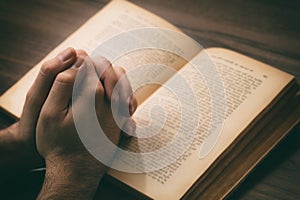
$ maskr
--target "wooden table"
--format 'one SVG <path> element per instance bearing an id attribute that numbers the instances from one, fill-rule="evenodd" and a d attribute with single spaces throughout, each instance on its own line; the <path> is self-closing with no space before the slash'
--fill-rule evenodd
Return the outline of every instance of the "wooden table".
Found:
<path id="1" fill-rule="evenodd" d="M 205 47 L 215 46 L 229 48 L 277 67 L 294 75 L 300 80 L 300 4 L 296 1 L 287 1 L 283 0 L 269 1 L 254 0 L 250 1 L 236 0 L 219 1 L 175 0 L 162 1 L 158 0 L 132 0 L 137 4 L 155 13 L 173 23 Z M 50 51 L 108 2 L 104 0 L 93 0 L 87 1 L 79 0 L 73 1 L 63 0 L 59 1 L 37 0 L 18 1 L 6 0 L 0 0 L 0 18 L 1 22 L 0 43 L 0 95 L 13 84 Z M 300 128 L 298 125 L 289 135 L 246 179 L 229 197 L 229 199 L 300 199 Z M 37 195 L 43 180 L 43 172 L 37 172 L 24 175 L 8 182 L 4 185 L 0 185 L 0 199 L 32 199 Z M 105 181 L 101 185 L 97 195 L 112 199 L 116 198 L 131 199 L 130 195 Z M 4 128 L 13 122 L 5 114 L 0 114 L 0 128 Z"/>

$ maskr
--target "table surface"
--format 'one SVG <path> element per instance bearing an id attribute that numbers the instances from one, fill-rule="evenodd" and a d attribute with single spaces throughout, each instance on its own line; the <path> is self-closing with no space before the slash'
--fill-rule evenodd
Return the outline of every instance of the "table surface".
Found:
<path id="1" fill-rule="evenodd" d="M 247 55 L 295 75 L 300 81 L 300 5 L 297 0 L 292 1 L 278 0 L 254 0 L 250 1 L 236 0 L 219 1 L 213 0 L 202 1 L 198 0 L 170 0 L 166 1 L 156 0 L 132 0 L 137 4 L 164 18 L 177 26 L 190 36 L 197 40 L 203 47 L 210 47 L 215 46 L 228 48 Z M 14 0 L 0 0 L 0 18 L 1 22 L 0 41 L 0 95 L 11 86 L 50 51 L 58 45 L 69 35 L 108 2 L 104 0 L 79 0 L 73 1 L 63 0 L 59 1 L 37 0 L 18 1 Z M 299 133 L 300 127 L 298 126 L 263 160 L 245 180 L 228 198 L 233 199 L 300 199 L 300 138 Z M 16 179 L 11 179 L 4 185 L 0 185 L 0 196 L 10 199 L 32 199 L 37 195 L 43 180 L 43 172 L 36 172 L 20 176 Z M 129 194 L 106 181 L 99 186 L 98 196 L 104 196 L 110 199 L 132 199 Z M 0 114 L 0 129 L 9 125 L 13 122 L 4 114 Z"/>

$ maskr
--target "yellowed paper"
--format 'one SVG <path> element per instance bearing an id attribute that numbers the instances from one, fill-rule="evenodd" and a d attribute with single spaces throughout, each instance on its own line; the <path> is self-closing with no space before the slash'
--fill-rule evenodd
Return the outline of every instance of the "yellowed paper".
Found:
<path id="1" fill-rule="evenodd" d="M 146 174 L 131 174 L 110 170 L 109 174 L 154 199 L 178 199 L 184 195 L 193 184 L 209 167 L 234 140 L 251 122 L 280 92 L 292 79 L 292 76 L 264 64 L 242 55 L 231 51 L 219 48 L 213 48 L 206 51 L 216 65 L 224 84 L 226 99 L 226 118 L 220 136 L 216 145 L 206 157 L 201 159 L 199 157 L 199 146 L 209 137 L 208 128 L 211 120 L 210 115 L 211 101 L 209 92 L 205 86 L 204 80 L 200 77 L 192 66 L 186 65 L 178 73 L 188 80 L 199 100 L 198 105 L 201 112 L 201 118 L 194 142 L 185 154 L 175 162 L 169 166 L 160 170 Z M 161 147 L 172 140 L 180 122 L 180 110 L 176 102 L 176 98 L 169 92 L 165 88 L 161 87 L 140 106 L 134 116 L 138 124 L 143 124 L 150 123 L 148 114 L 152 106 L 158 103 L 165 104 L 164 107 L 171 113 L 164 126 L 157 136 L 144 141 L 141 139 L 136 139 L 126 147 L 136 152 L 137 147 L 142 152 L 152 151 Z M 165 84 L 176 84 L 176 82 L 172 83 L 172 78 Z M 191 113 L 190 117 L 194 117 L 195 113 Z M 124 165 L 129 164 L 124 161 Z M 153 144 L 158 144 L 154 147 L 153 148 Z"/>

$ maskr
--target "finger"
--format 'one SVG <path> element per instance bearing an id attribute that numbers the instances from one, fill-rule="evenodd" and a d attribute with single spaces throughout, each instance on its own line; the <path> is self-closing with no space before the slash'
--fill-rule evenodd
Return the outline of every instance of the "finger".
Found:
<path id="1" fill-rule="evenodd" d="M 128 134 L 132 134 L 135 130 L 135 122 L 129 117 L 134 113 L 137 104 L 136 100 L 132 94 L 132 90 L 128 79 L 125 74 L 125 71 L 121 68 L 113 68 L 110 62 L 103 57 L 99 56 L 96 58 L 91 58 L 98 76 L 102 82 L 104 86 L 105 93 L 109 100 L 118 104 L 112 109 L 117 109 L 117 116 L 115 115 L 117 123 L 122 129 L 125 129 Z M 115 87 L 118 80 L 119 81 L 117 89 Z M 113 92 L 117 92 L 115 96 L 113 96 Z"/>
<path id="2" fill-rule="evenodd" d="M 117 83 L 118 79 L 114 70 L 110 62 L 105 58 L 101 56 L 96 56 L 98 57 L 93 57 L 91 58 L 93 63 L 95 67 L 95 69 L 99 78 L 102 82 L 104 86 L 106 96 L 108 100 L 111 100 L 113 91 L 116 83 Z"/>
<path id="3" fill-rule="evenodd" d="M 61 52 L 54 58 L 46 62 L 42 65 L 38 75 L 36 79 L 30 89 L 27 95 L 22 115 L 33 117 L 35 119 L 37 119 L 43 104 L 45 101 L 51 88 L 51 86 L 55 78 L 58 73 L 64 70 L 74 63 L 76 59 L 76 51 L 72 48 L 68 48 Z M 35 123 L 35 120 L 32 120 L 32 123 Z"/>
<path id="4" fill-rule="evenodd" d="M 129 81 L 125 71 L 122 67 L 115 67 L 114 69 L 117 76 L 119 82 L 118 85 L 119 89 L 119 93 L 120 97 L 121 105 L 123 108 L 124 109 L 129 109 L 129 114 L 131 117 L 135 111 L 137 107 L 137 101 L 131 87 L 130 81 Z M 127 110 L 124 111 L 127 115 L 128 111 L 125 111 Z"/>
<path id="5" fill-rule="evenodd" d="M 88 55 L 84 50 L 78 49 L 80 50 L 76 50 L 77 56 L 76 62 L 73 64 L 73 67 L 77 68 L 82 67 L 80 66 L 84 63 L 85 59 L 89 56 Z"/>
<path id="6" fill-rule="evenodd" d="M 132 91 L 132 89 L 129 81 L 124 69 L 120 67 L 115 67 L 114 69 L 117 75 L 119 82 L 120 80 L 120 86 L 123 88 L 120 88 L 120 98 L 123 103 L 123 106 L 126 106 L 127 109 L 129 109 L 129 115 L 125 123 L 122 128 L 122 132 L 125 137 L 130 137 L 135 135 L 136 125 L 135 121 L 129 116 L 132 116 L 135 111 L 137 107 L 137 101 Z"/>
<path id="7" fill-rule="evenodd" d="M 75 110 L 78 110 L 78 112 L 89 110 L 92 112 L 96 111 L 95 110 L 95 106 L 92 104 L 99 105 L 97 104 L 102 105 L 103 103 L 99 101 L 100 102 L 95 103 L 95 95 L 96 91 L 99 95 L 99 87 L 97 84 L 100 82 L 91 59 L 87 56 L 82 65 L 78 70 L 76 77 L 76 81 L 73 90 L 73 98 L 72 96 L 73 109 L 75 106 Z M 103 91 L 103 98 L 100 100 L 104 99 L 104 88 Z M 93 109 L 90 108 L 93 107 Z"/>
<path id="8" fill-rule="evenodd" d="M 113 116 L 113 112 L 109 102 L 104 99 L 105 90 L 101 82 L 98 82 L 98 84 L 96 90 L 96 110 L 98 119 L 101 127 L 106 135 L 110 140 L 110 141 L 116 145 L 119 143 L 121 132 L 120 128 L 118 126 L 118 122 L 121 123 L 121 126 L 124 126 L 124 122 L 119 121 L 119 119 L 115 118 L 117 116 Z"/>
<path id="9" fill-rule="evenodd" d="M 120 130 L 117 125 L 113 118 L 111 109 L 110 102 L 105 99 L 105 90 L 103 85 L 100 81 L 93 65 L 89 64 L 89 59 L 87 59 L 85 63 L 79 70 L 77 76 L 81 77 L 80 78 L 79 82 L 76 82 L 75 94 L 75 99 L 72 100 L 72 109 L 70 111 L 74 117 L 75 121 L 80 127 L 84 127 L 84 132 L 91 132 L 88 136 L 93 138 L 93 134 L 95 134 L 95 130 L 98 130 L 97 124 L 101 123 L 100 124 L 101 128 L 109 139 L 115 144 L 117 144 L 119 140 L 120 136 Z M 95 113 L 95 119 L 93 113 Z"/>
<path id="10" fill-rule="evenodd" d="M 43 108 L 47 109 L 49 113 L 57 113 L 57 114 L 62 112 L 65 113 L 68 111 L 69 103 L 71 102 L 73 87 L 75 80 L 77 72 L 77 69 L 71 68 L 68 69 L 58 74 L 56 77 L 52 87 L 47 98 L 43 107 Z"/>
<path id="11" fill-rule="evenodd" d="M 95 89 L 99 80 L 93 63 L 89 56 L 83 55 L 84 60 L 83 61 L 79 67 L 79 68 L 74 68 L 79 70 L 78 71 L 76 77 L 76 81 L 74 87 L 73 96 L 75 101 L 82 96 L 85 98 L 87 96 L 93 95 L 94 98 L 95 94 Z M 77 67 L 81 63 L 76 63 Z"/>
<path id="12" fill-rule="evenodd" d="M 76 50 L 77 54 L 77 59 L 75 63 L 74 63 L 72 67 L 76 69 L 78 69 L 78 71 L 76 79 L 77 83 L 76 87 L 80 87 L 85 84 L 82 84 L 82 82 L 90 75 L 86 74 L 88 73 L 88 68 L 93 68 L 93 65 L 87 53 L 83 50 Z M 76 92 L 82 90 L 82 88 L 75 88 Z"/>

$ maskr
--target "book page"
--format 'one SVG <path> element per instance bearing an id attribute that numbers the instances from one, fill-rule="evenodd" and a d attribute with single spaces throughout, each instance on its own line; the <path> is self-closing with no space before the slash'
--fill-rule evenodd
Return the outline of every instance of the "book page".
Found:
<path id="1" fill-rule="evenodd" d="M 196 69 L 193 65 L 188 64 L 184 67 L 165 84 L 165 87 L 161 87 L 139 107 L 134 116 L 138 126 L 146 127 L 147 125 L 152 124 L 152 129 L 144 129 L 149 138 L 134 138 L 129 141 L 123 142 L 123 148 L 133 152 L 151 152 L 159 150 L 174 141 L 182 125 L 186 131 L 194 131 L 188 127 L 194 127 L 194 119 L 198 117 L 198 123 L 195 132 L 194 138 L 188 149 L 175 161 L 169 165 L 159 170 L 148 173 L 126 173 L 115 170 L 110 170 L 109 174 L 150 197 L 156 199 L 178 199 L 184 195 L 195 182 L 225 150 L 237 137 L 270 103 L 292 79 L 292 76 L 255 60 L 229 50 L 218 48 L 212 48 L 198 54 L 192 62 L 200 67 Z M 191 106 L 195 106 L 188 99 L 184 100 L 178 99 L 174 93 L 188 90 L 178 83 L 178 76 L 183 77 L 188 83 L 197 99 L 198 109 L 190 110 L 184 123 L 182 117 L 182 108 L 180 104 L 184 101 Z M 223 87 L 209 87 L 215 83 L 205 79 L 209 75 L 214 80 L 214 73 L 210 67 L 205 67 L 206 63 L 203 59 L 207 57 L 207 54 L 211 58 L 222 81 Z M 202 149 L 211 138 L 217 142 L 204 155 L 200 153 Z M 158 159 L 158 163 L 164 161 L 168 154 L 174 154 L 179 149 L 171 148 L 169 153 L 160 157 L 153 158 L 153 165 Z M 213 109 L 221 109 L 225 107 L 225 112 L 217 116 L 221 118 L 214 122 L 213 115 Z M 214 101 L 212 93 L 221 93 L 224 92 L 225 96 L 224 103 L 220 100 Z M 135 166 L 128 160 L 123 160 L 119 158 L 123 164 L 132 167 L 143 168 L 143 166 Z M 221 127 L 220 131 L 216 138 L 212 130 L 218 126 L 218 122 Z M 163 123 L 160 122 L 159 115 L 168 115 L 163 118 Z M 179 147 L 184 141 L 175 145 Z M 201 73 L 196 70 L 200 68 Z"/>
<path id="2" fill-rule="evenodd" d="M 100 11 L 91 18 L 75 32 L 71 35 L 51 52 L 35 66 L 21 79 L 0 97 L 0 106 L 14 116 L 18 118 L 20 117 L 25 100 L 26 94 L 33 82 L 42 64 L 46 61 L 54 57 L 61 51 L 69 47 L 73 47 L 76 49 L 83 49 L 89 54 L 102 55 L 110 60 L 112 55 L 116 55 L 126 48 L 130 48 L 132 44 L 138 44 L 142 42 L 149 46 L 154 46 L 161 43 L 160 41 L 168 41 L 164 44 L 170 49 L 174 49 L 174 52 L 187 52 L 191 57 L 199 52 L 198 47 L 194 47 L 176 40 L 164 40 L 167 36 L 158 32 L 154 35 L 151 34 L 132 37 L 127 37 L 135 40 L 135 42 L 126 42 L 126 38 L 118 44 L 110 43 L 113 46 L 105 45 L 105 48 L 101 48 L 106 41 L 114 41 L 114 37 L 128 31 L 143 28 L 159 27 L 170 30 L 179 31 L 176 27 L 151 13 L 133 4 L 126 1 L 112 1 Z M 127 58 L 125 59 L 116 59 L 115 64 L 122 65 L 128 70 L 140 63 L 148 63 L 155 55 L 156 61 L 177 69 L 187 63 L 174 54 L 168 54 L 164 51 L 148 51 L 148 53 L 139 53 L 140 56 L 136 60 L 136 54 L 132 55 L 133 59 L 130 59 L 131 55 L 122 56 Z M 141 102 L 157 88 L 150 87 L 138 95 L 139 102 Z M 150 70 L 147 76 L 151 79 L 157 78 L 156 74 L 163 73 L 163 68 L 161 72 L 157 71 L 155 73 Z M 135 79 L 131 77 L 130 82 L 135 86 Z M 165 79 L 171 75 L 164 75 L 159 78 Z M 160 82 L 166 81 L 165 80 L 157 80 Z M 148 41 L 140 41 L 144 39 Z M 128 62 L 123 61 L 127 59 Z"/>

